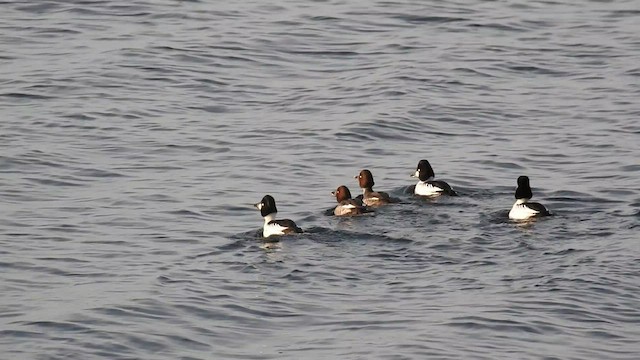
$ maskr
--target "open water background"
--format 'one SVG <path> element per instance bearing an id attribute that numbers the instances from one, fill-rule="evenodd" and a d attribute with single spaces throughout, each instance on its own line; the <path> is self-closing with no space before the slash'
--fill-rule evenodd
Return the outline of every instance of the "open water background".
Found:
<path id="1" fill-rule="evenodd" d="M 640 352 L 640 64 L 640 1 L 196 1 L 8 1 L 0 1 L 0 358 L 11 359 L 637 359 Z M 372 169 L 378 190 L 391 192 L 403 202 L 380 209 L 374 217 L 340 219 L 323 214 L 335 202 L 328 193 L 343 183 L 358 193 L 354 177 L 362 167 Z M 258 236 L 263 221 L 252 205 L 268 192 L 276 198 L 281 217 L 294 219 L 307 232 L 266 248 Z M 406 194 L 417 161 L 429 158 L 439 179 L 447 180 L 462 196 L 425 201 Z M 535 198 L 557 215 L 524 225 L 507 221 L 517 177 L 530 176 Z"/>

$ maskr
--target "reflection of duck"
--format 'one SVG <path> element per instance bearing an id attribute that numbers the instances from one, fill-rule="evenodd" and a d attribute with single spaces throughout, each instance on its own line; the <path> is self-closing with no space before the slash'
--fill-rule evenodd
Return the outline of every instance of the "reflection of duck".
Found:
<path id="1" fill-rule="evenodd" d="M 435 196 L 443 194 L 453 196 L 457 196 L 457 193 L 453 190 L 449 184 L 444 181 L 438 180 L 434 180 L 435 175 L 430 163 L 426 160 L 420 160 L 418 164 L 415 172 L 411 177 L 417 177 L 420 181 L 416 184 L 414 192 L 416 195 L 427 196 Z"/>
<path id="2" fill-rule="evenodd" d="M 537 217 L 550 215 L 550 212 L 542 204 L 535 202 L 528 202 L 532 197 L 532 193 L 528 176 L 520 176 L 517 180 L 518 185 L 515 194 L 516 201 L 509 213 L 509 219 L 522 220 Z"/>
<path id="3" fill-rule="evenodd" d="M 374 192 L 372 189 L 374 182 L 372 174 L 369 170 L 365 169 L 360 171 L 359 175 L 355 176 L 356 179 L 358 179 L 359 185 L 363 190 L 363 194 L 362 199 L 363 203 L 368 206 L 377 206 L 387 204 L 391 202 L 391 200 L 388 194 L 384 192 Z"/>
<path id="4" fill-rule="evenodd" d="M 255 207 L 261 211 L 261 214 L 264 218 L 263 237 L 268 237 L 274 235 L 282 235 L 292 233 L 301 233 L 302 229 L 297 226 L 294 221 L 287 219 L 276 220 L 277 210 L 275 201 L 273 197 L 269 195 L 265 195 L 260 203 L 254 204 Z"/>
<path id="5" fill-rule="evenodd" d="M 351 194 L 349 190 L 345 185 L 341 185 L 331 194 L 335 196 L 338 203 L 334 210 L 334 215 L 339 216 L 349 216 L 358 215 L 370 212 L 363 204 L 363 202 L 359 199 L 352 199 Z"/>

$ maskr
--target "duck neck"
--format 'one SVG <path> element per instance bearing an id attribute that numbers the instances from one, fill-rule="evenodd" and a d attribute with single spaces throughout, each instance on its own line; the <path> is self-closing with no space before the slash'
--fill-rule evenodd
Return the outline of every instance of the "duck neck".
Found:
<path id="1" fill-rule="evenodd" d="M 522 199 L 517 199 L 515 203 L 517 205 L 525 204 L 529 199 L 524 198 Z"/>
<path id="2" fill-rule="evenodd" d="M 265 224 L 269 223 L 271 221 L 275 220 L 277 212 L 276 214 L 275 212 L 270 214 L 269 214 L 264 217 Z"/>

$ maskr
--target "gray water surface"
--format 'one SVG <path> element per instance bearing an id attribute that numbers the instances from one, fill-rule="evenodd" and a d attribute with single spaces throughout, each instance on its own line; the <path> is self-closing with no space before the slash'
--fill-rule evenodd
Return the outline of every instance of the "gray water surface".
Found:
<path id="1" fill-rule="evenodd" d="M 636 1 L 243 1 L 1 1 L 0 5 L 0 359 L 637 359 L 640 349 L 640 160 L 640 3 Z M 364 167 L 374 172 L 376 190 L 387 191 L 402 202 L 379 209 L 374 216 L 345 219 L 324 215 L 336 203 L 329 193 L 342 183 L 358 194 L 355 176 Z M 262 218 L 252 206 L 268 193 L 276 198 L 280 217 L 293 219 L 306 231 L 266 247 L 260 237 Z M 507 220 L 518 175 L 529 175 L 535 198 L 556 215 L 523 225 Z M 430 160 L 438 178 L 448 181 L 462 196 L 428 200 L 416 198 L 406 191 L 416 180 L 408 177 L 422 158 Z"/>

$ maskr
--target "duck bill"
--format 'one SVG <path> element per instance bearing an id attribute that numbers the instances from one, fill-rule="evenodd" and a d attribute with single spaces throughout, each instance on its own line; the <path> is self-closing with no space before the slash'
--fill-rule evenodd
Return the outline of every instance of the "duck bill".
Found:
<path id="1" fill-rule="evenodd" d="M 252 205 L 259 210 L 261 210 L 261 209 L 263 205 L 262 203 L 257 203 Z"/>
<path id="2" fill-rule="evenodd" d="M 410 175 L 410 177 L 417 178 L 419 177 L 419 171 L 415 171 L 414 173 Z"/>

